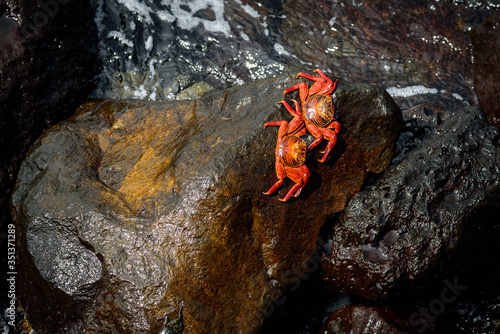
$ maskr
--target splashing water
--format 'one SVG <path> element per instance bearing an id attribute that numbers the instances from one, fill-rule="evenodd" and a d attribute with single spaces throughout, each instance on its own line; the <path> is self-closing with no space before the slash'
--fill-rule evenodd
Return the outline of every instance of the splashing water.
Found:
<path id="1" fill-rule="evenodd" d="M 222 89 L 285 72 L 308 71 L 320 67 L 330 73 L 352 82 L 372 82 L 384 86 L 403 109 L 424 102 L 451 109 L 476 103 L 471 76 L 472 53 L 467 33 L 490 12 L 500 10 L 500 6 L 490 0 L 469 2 L 455 1 L 445 4 L 437 0 L 424 4 L 414 0 L 402 6 L 393 1 L 382 3 L 374 1 L 343 1 L 322 4 L 310 1 L 289 0 L 281 3 L 268 1 L 247 3 L 243 0 L 215 0 L 199 1 L 177 0 L 92 0 L 96 13 L 95 21 L 98 28 L 103 69 L 98 87 L 92 97 L 135 98 L 157 100 L 195 98 L 212 89 Z"/>
<path id="2" fill-rule="evenodd" d="M 184 93 L 181 97 L 195 97 L 212 88 L 224 88 L 283 72 L 285 63 L 273 46 L 272 19 L 272 9 L 266 8 L 267 16 L 263 15 L 248 5 L 244 5 L 241 1 L 232 2 L 231 8 L 223 0 L 195 1 L 171 0 L 156 0 L 152 2 L 144 2 L 137 0 L 117 0 L 111 1 L 95 0 L 96 16 L 95 21 L 98 27 L 100 43 L 100 53 L 104 66 L 99 86 L 93 96 L 104 96 L 117 98 L 144 98 L 154 100 L 174 99 L 178 93 L 195 85 L 191 92 Z M 197 95 L 196 89 L 201 90 Z"/>

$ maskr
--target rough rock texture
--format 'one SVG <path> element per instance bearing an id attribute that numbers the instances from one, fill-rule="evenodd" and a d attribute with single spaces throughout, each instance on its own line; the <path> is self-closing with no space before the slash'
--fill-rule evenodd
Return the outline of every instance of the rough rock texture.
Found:
<path id="1" fill-rule="evenodd" d="M 433 333 L 438 334 L 457 333 L 464 333 L 453 324 L 443 323 L 443 322 L 436 324 L 432 322 L 425 326 L 423 320 L 410 313 L 405 310 L 398 309 L 388 305 L 364 306 L 347 305 L 335 311 L 327 320 L 318 334 L 360 334 L 364 333 L 377 334 L 404 334 Z"/>
<path id="2" fill-rule="evenodd" d="M 388 334 L 399 334 L 403 328 L 409 330 L 409 325 L 407 321 L 400 320 L 401 316 L 391 308 L 386 306 L 377 306 L 373 307 L 348 305 L 332 313 L 325 323 L 319 334 L 344 334 L 353 333 Z"/>
<path id="3" fill-rule="evenodd" d="M 52 124 L 70 116 L 79 105 L 87 98 L 95 85 L 92 81 L 99 67 L 97 55 L 97 34 L 92 11 L 89 1 L 43 1 L 8 0 L 0 2 L 0 143 L 2 150 L 0 157 L 0 222 L 5 223 L 10 221 L 9 208 L 10 197 L 19 167 L 24 156 L 37 137 Z"/>
<path id="4" fill-rule="evenodd" d="M 500 127 L 500 22 L 500 11 L 492 15 L 474 29 L 471 33 L 474 61 L 473 65 L 474 75 L 474 89 L 477 95 L 481 109 L 485 114 L 492 125 Z"/>
<path id="5" fill-rule="evenodd" d="M 422 106 L 405 112 L 407 124 L 413 124 L 414 133 L 404 131 L 401 139 L 404 143 L 401 155 L 395 159 L 396 165 L 372 186 L 356 195 L 351 201 L 334 228 L 331 253 L 322 260 L 322 268 L 331 287 L 347 293 L 356 294 L 368 299 L 384 298 L 392 292 L 394 287 L 403 284 L 418 286 L 423 284 L 441 262 L 452 256 L 461 238 L 461 233 L 466 224 L 476 224 L 470 217 L 483 207 L 498 206 L 500 195 L 500 155 L 498 129 L 487 125 L 478 107 L 469 107 L 453 112 Z"/>
<path id="6" fill-rule="evenodd" d="M 298 81 L 289 76 L 280 76 L 209 95 L 198 101 L 159 102 L 98 100 L 84 104 L 72 118 L 50 129 L 36 142 L 21 169 L 13 199 L 13 213 L 17 226 L 19 245 L 21 299 L 30 321 L 38 333 L 97 333 L 159 333 L 162 322 L 157 319 L 167 314 L 175 319 L 182 301 L 185 328 L 188 333 L 256 333 L 260 327 L 268 307 L 284 288 L 300 280 L 314 251 L 319 230 L 327 219 L 344 208 L 347 202 L 361 187 L 369 171 L 379 173 L 389 166 L 402 124 L 401 112 L 387 93 L 378 86 L 340 82 L 334 96 L 342 136 L 325 164 L 317 163 L 321 155 L 317 149 L 307 156 L 312 178 L 297 199 L 282 204 L 276 197 L 261 195 L 277 180 L 274 169 L 274 150 L 277 128 L 263 129 L 264 122 L 291 118 L 288 112 L 276 103 L 282 98 L 283 89 Z M 281 198 L 290 185 L 281 188 Z"/>

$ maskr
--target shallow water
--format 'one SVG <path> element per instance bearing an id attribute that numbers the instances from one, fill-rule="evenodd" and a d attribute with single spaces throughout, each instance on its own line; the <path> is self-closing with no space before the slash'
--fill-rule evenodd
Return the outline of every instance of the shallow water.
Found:
<path id="1" fill-rule="evenodd" d="M 92 97 L 135 98 L 158 100 L 197 98 L 209 89 L 222 89 L 285 72 L 310 71 L 317 67 L 351 82 L 375 83 L 385 87 L 403 109 L 426 101 L 450 109 L 477 103 L 473 89 L 471 64 L 473 60 L 468 32 L 491 13 L 500 9 L 500 5 L 493 0 L 473 1 L 433 1 L 413 0 L 401 5 L 395 1 L 343 1 L 321 3 L 295 0 L 250 2 L 242 0 L 207 0 L 203 1 L 165 0 L 142 1 L 138 0 L 92 0 L 95 10 L 100 42 L 100 51 L 103 67 L 99 85 Z"/>

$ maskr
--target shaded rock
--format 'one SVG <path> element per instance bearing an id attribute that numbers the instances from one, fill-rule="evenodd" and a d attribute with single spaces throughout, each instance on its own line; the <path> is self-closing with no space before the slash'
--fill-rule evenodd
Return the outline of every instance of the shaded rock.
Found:
<path id="1" fill-rule="evenodd" d="M 419 317 L 417 317 L 405 310 L 398 309 L 388 305 L 364 306 L 348 305 L 332 313 L 318 334 L 355 334 L 359 333 L 382 334 L 412 334 L 432 332 L 437 334 L 456 333 L 463 333 L 457 327 L 447 323 L 427 323 L 426 327 Z"/>
<path id="2" fill-rule="evenodd" d="M 342 136 L 325 164 L 318 163 L 321 153 L 315 150 L 307 157 L 312 177 L 299 197 L 284 205 L 274 196 L 261 195 L 275 182 L 274 153 L 277 129 L 263 129 L 264 122 L 292 118 L 286 110 L 276 104 L 283 96 L 283 89 L 296 82 L 289 76 L 280 76 L 208 95 L 197 101 L 158 102 L 98 100 L 84 104 L 72 118 L 50 129 L 36 143 L 22 166 L 13 200 L 13 212 L 17 226 L 19 244 L 20 298 L 35 329 L 40 333 L 99 333 L 115 330 L 121 333 L 158 333 L 162 325 L 161 317 L 176 318 L 182 301 L 184 327 L 188 333 L 256 333 L 261 326 L 267 309 L 286 287 L 299 281 L 306 273 L 308 262 L 314 251 L 319 230 L 328 218 L 345 207 L 348 200 L 361 188 L 368 172 L 380 173 L 389 165 L 402 123 L 400 110 L 386 92 L 378 86 L 340 82 L 334 96 Z M 290 184 L 279 191 L 286 192 Z"/>
<path id="3" fill-rule="evenodd" d="M 204 19 L 210 21 L 214 21 L 216 20 L 216 16 L 214 11 L 210 8 L 205 8 L 197 11 L 193 14 L 193 17 L 196 17 Z"/>
<path id="4" fill-rule="evenodd" d="M 471 33 L 474 61 L 473 65 L 474 75 L 474 89 L 479 101 L 479 105 L 490 123 L 495 126 L 500 127 L 500 23 L 500 11 L 493 14 L 474 29 Z"/>
<path id="5" fill-rule="evenodd" d="M 50 125 L 70 115 L 87 96 L 93 88 L 91 80 L 96 73 L 98 68 L 97 53 L 97 37 L 91 8 L 88 2 L 72 2 L 65 5 L 51 5 L 47 9 L 43 1 L 4 1 L 1 7 L 0 25 L 3 29 L 0 38 L 1 51 L 0 56 L 0 111 L 2 115 L 0 123 L 0 141 L 3 153 L 0 158 L 0 178 L 3 189 L 1 199 L 2 222 L 10 219 L 5 216 L 9 211 L 8 206 L 10 194 L 15 182 L 15 176 L 24 155 L 35 139 Z"/>
<path id="6" fill-rule="evenodd" d="M 500 175 L 500 153 L 498 139 L 498 129 L 487 125 L 478 107 L 469 107 L 453 112 L 422 106 L 405 112 L 406 124 L 402 137 L 402 155 L 394 159 L 399 162 L 372 186 L 354 196 L 333 231 L 333 242 L 330 254 L 323 258 L 322 265 L 327 280 L 333 289 L 362 296 L 369 299 L 386 298 L 396 286 L 409 284 L 416 288 L 425 283 L 427 278 L 432 275 L 441 263 L 453 255 L 462 237 L 461 232 L 470 224 L 475 224 L 474 213 L 484 207 L 498 207 Z"/>
<path id="7" fill-rule="evenodd" d="M 327 320 L 319 334 L 342 334 L 353 333 L 392 334 L 401 333 L 402 329 L 409 329 L 409 325 L 407 321 L 401 320 L 401 316 L 396 312 L 387 306 L 373 306 L 375 307 L 347 305 L 333 313 Z"/>
<path id="8" fill-rule="evenodd" d="M 10 209 L 10 199 L 21 162 L 29 148 L 37 138 L 51 125 L 71 115 L 74 111 L 87 97 L 94 87 L 93 78 L 99 69 L 96 28 L 93 20 L 94 14 L 89 1 L 48 1 L 6 0 L 0 2 L 0 145 L 2 154 L 0 154 L 0 235 L 7 234 L 7 225 L 11 222 Z M 7 294 L 2 294 L 0 298 L 0 308 L 5 309 L 8 305 Z M 0 279 L 5 282 L 5 275 L 9 270 L 2 270 Z"/>

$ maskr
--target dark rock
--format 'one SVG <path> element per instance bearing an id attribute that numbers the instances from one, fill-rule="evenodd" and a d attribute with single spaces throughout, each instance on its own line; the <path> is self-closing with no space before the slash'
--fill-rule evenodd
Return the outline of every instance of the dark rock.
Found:
<path id="1" fill-rule="evenodd" d="M 283 98 L 283 90 L 295 82 L 291 76 L 281 76 L 209 95 L 197 101 L 160 102 L 97 100 L 84 104 L 72 118 L 53 127 L 36 142 L 21 169 L 13 199 L 13 212 L 17 226 L 19 246 L 20 297 L 34 328 L 40 333 L 101 333 L 115 330 L 121 333 L 159 333 L 163 317 L 176 318 L 182 302 L 184 329 L 190 333 L 256 333 L 261 326 L 267 309 L 285 288 L 297 282 L 306 274 L 308 262 L 315 249 L 319 230 L 329 217 L 344 209 L 347 202 L 362 186 L 368 172 L 380 173 L 389 165 L 402 123 L 400 110 L 386 92 L 378 86 L 340 82 L 334 96 L 342 136 L 325 164 L 317 162 L 321 155 L 316 149 L 308 157 L 311 179 L 297 199 L 282 204 L 276 197 L 261 195 L 275 182 L 274 151 L 277 129 L 263 129 L 264 122 L 291 118 L 288 112 L 276 103 Z M 281 189 L 281 198 L 289 184 Z"/>
<path id="2" fill-rule="evenodd" d="M 400 333 L 401 327 L 405 325 L 397 322 L 399 317 L 394 311 L 382 306 L 374 307 L 347 305 L 340 309 L 335 311 L 327 320 L 320 332 L 322 334 L 357 333 L 390 334 Z M 407 323 L 405 327 L 408 327 Z"/>
<path id="3" fill-rule="evenodd" d="M 474 89 L 479 101 L 479 105 L 490 123 L 495 126 L 500 127 L 500 23 L 500 11 L 492 15 L 474 29 L 471 33 L 474 60 L 473 64 L 474 76 Z"/>
<path id="4" fill-rule="evenodd" d="M 460 329 L 453 325 L 445 322 L 441 322 L 437 324 L 429 323 L 425 326 L 420 317 L 415 317 L 414 314 L 400 308 L 396 308 L 388 305 L 364 306 L 348 305 L 332 313 L 318 334 L 358 334 L 362 333 L 379 334 L 414 334 L 431 332 L 436 334 L 459 333 L 463 333 Z"/>
<path id="5" fill-rule="evenodd" d="M 333 289 L 370 299 L 387 298 L 396 286 L 409 285 L 416 288 L 424 284 L 435 272 L 441 264 L 453 255 L 463 237 L 461 233 L 468 228 L 467 224 L 476 224 L 474 213 L 484 207 L 498 207 L 500 195 L 500 153 L 498 139 L 498 129 L 487 125 L 478 107 L 469 107 L 453 112 L 422 106 L 405 112 L 407 131 L 413 123 L 414 133 L 403 132 L 403 155 L 395 159 L 400 161 L 372 186 L 354 196 L 333 231 L 333 242 L 330 255 L 323 258 L 322 265 L 327 280 Z"/>
<path id="6" fill-rule="evenodd" d="M 0 38 L 1 51 L 0 56 L 0 111 L 2 115 L 0 123 L 0 141 L 3 153 L 0 158 L 0 178 L 3 189 L 0 198 L 2 221 L 8 221 L 7 213 L 10 194 L 15 182 L 15 176 L 24 155 L 35 139 L 50 125 L 70 115 L 92 90 L 93 85 L 91 81 L 98 69 L 97 52 L 97 36 L 93 18 L 93 12 L 88 1 L 74 1 L 61 6 L 56 1 L 5 1 L 1 6 L 0 25 L 3 29 Z"/>
<path id="7" fill-rule="evenodd" d="M 403 316 L 388 306 L 360 306 L 348 305 L 332 313 L 324 325 L 319 334 L 350 334 L 359 333 L 382 334 L 399 334 L 403 330 L 411 330 L 408 321 L 402 320 Z M 410 333 L 417 333 L 413 331 Z"/>
<path id="8" fill-rule="evenodd" d="M 198 17 L 209 21 L 215 21 L 216 17 L 215 12 L 210 8 L 204 8 L 206 9 L 201 9 L 197 11 L 193 14 L 194 17 Z"/>
<path id="9" fill-rule="evenodd" d="M 99 68 L 97 44 L 97 35 L 92 8 L 89 1 L 8 0 L 0 2 L 0 143 L 1 151 L 0 164 L 0 236 L 7 232 L 7 225 L 11 222 L 10 211 L 10 198 L 21 162 L 29 148 L 37 138 L 51 125 L 71 115 L 74 111 L 87 97 L 94 87 L 92 80 Z M 6 302 L 7 294 L 2 294 L 0 304 L 3 310 Z M 4 276 L 8 270 L 2 270 L 1 280 L 5 281 Z"/>

